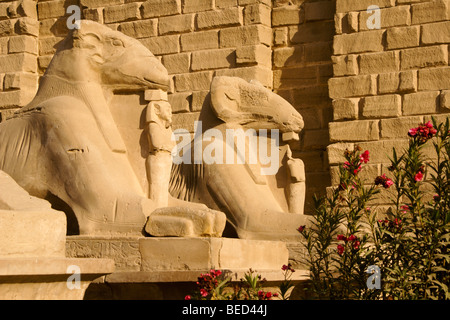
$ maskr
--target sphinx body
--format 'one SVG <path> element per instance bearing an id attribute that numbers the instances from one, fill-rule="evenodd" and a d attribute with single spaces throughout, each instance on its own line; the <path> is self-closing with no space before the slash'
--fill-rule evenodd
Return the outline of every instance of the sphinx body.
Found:
<path id="1" fill-rule="evenodd" d="M 190 236 L 194 235 L 221 236 L 225 223 L 225 211 L 228 221 L 242 238 L 281 239 L 294 235 L 299 223 L 303 223 L 307 219 L 304 215 L 288 214 L 275 200 L 270 186 L 255 182 L 255 177 L 248 176 L 248 166 L 242 165 L 231 167 L 212 164 L 203 166 L 197 190 L 203 197 L 188 199 L 173 191 L 165 208 L 159 207 L 142 187 L 130 162 L 130 155 L 108 107 L 110 99 L 117 92 L 132 92 L 154 89 L 167 91 L 169 83 L 167 71 L 155 56 L 138 41 L 95 22 L 82 21 L 80 30 L 72 30 L 57 51 L 41 81 L 35 98 L 11 118 L 0 124 L 0 168 L 32 195 L 49 200 L 54 208 L 64 211 L 68 217 L 68 234 L 143 234 L 146 221 L 153 236 Z M 222 129 L 231 124 L 242 126 L 250 124 L 255 128 L 279 128 L 284 132 L 298 132 L 304 124 L 294 108 L 272 93 L 265 105 L 251 105 L 245 110 L 246 103 L 240 104 L 240 108 L 233 107 L 235 99 L 224 99 L 233 95 L 219 79 L 212 91 L 214 97 L 221 97 L 215 105 L 216 116 L 211 123 L 218 122 L 217 128 Z M 237 178 L 242 178 L 241 189 L 235 186 Z M 177 174 L 184 180 L 187 175 Z M 179 167 L 172 172 L 179 172 Z"/>

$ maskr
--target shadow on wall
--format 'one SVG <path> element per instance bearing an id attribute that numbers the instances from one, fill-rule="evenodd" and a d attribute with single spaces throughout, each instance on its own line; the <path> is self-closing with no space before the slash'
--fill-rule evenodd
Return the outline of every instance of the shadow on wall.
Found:
<path id="1" fill-rule="evenodd" d="M 300 136 L 300 141 L 291 146 L 295 156 L 304 160 L 306 171 L 306 193 L 305 214 L 313 214 L 313 206 L 312 195 L 317 194 L 324 194 L 326 190 L 331 184 L 326 148 L 329 143 L 328 123 L 332 120 L 333 113 L 331 100 L 328 93 L 328 80 L 333 76 L 332 59 L 333 37 L 335 33 L 334 19 L 335 9 L 335 0 L 275 0 L 272 15 L 274 34 L 273 63 L 274 75 L 274 90 L 292 104 L 304 118 L 305 127 Z"/>

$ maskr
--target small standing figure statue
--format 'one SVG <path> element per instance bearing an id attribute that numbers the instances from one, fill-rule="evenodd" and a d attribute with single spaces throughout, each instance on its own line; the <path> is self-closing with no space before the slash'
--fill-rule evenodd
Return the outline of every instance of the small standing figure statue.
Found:
<path id="1" fill-rule="evenodd" d="M 167 100 L 167 94 L 159 90 L 150 94 L 154 97 L 147 100 L 151 100 L 147 107 L 146 114 L 146 125 L 149 148 L 149 154 L 146 160 L 146 168 L 149 185 L 149 192 L 148 197 L 156 202 L 157 208 L 168 206 L 169 194 L 169 185 L 172 162 L 172 150 L 176 145 L 172 138 L 172 111 L 171 106 Z"/>
<path id="2" fill-rule="evenodd" d="M 288 200 L 289 212 L 294 213 L 300 214 L 304 214 L 304 208 L 306 187 L 305 182 L 305 169 L 303 161 L 300 159 L 292 157 L 292 152 L 288 144 L 286 153 L 287 161 L 288 185 Z"/>

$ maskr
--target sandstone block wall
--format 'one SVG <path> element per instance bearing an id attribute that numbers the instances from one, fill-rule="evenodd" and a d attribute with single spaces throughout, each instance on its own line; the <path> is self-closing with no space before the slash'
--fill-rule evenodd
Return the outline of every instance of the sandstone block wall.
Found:
<path id="1" fill-rule="evenodd" d="M 13 111 L 29 102 L 36 92 L 38 81 L 37 59 L 38 53 L 38 41 L 39 25 L 37 18 L 36 1 L 32 0 L 21 0 L 19 1 L 6 1 L 0 2 L 0 112 L 1 110 L 0 119 L 9 116 Z"/>
<path id="2" fill-rule="evenodd" d="M 311 208 L 311 202 L 313 194 L 323 192 L 330 183 L 329 169 L 326 148 L 329 143 L 328 123 L 333 120 L 332 100 L 328 96 L 328 80 L 333 76 L 332 51 L 333 47 L 335 0 L 320 0 L 316 1 L 300 0 L 295 1 L 277 0 L 273 2 L 272 17 L 273 41 L 273 90 L 289 101 L 302 115 L 305 121 L 305 128 L 301 135 L 300 143 L 292 147 L 295 155 L 305 161 L 307 186 L 306 203 L 307 213 Z"/>
<path id="3" fill-rule="evenodd" d="M 337 183 L 337 164 L 342 161 L 342 151 L 357 144 L 371 152 L 372 156 L 365 174 L 366 178 L 371 179 L 382 173 L 388 173 L 387 168 L 393 146 L 399 151 L 407 145 L 407 133 L 409 128 L 416 127 L 418 123 L 430 120 L 432 115 L 443 121 L 448 115 L 448 90 L 450 86 L 449 48 L 450 36 L 450 0 L 337 0 L 335 19 L 336 34 L 333 41 L 333 78 L 329 80 L 329 95 L 333 102 L 333 120 L 329 125 L 329 130 L 331 145 L 327 148 L 333 185 Z M 366 21 L 374 14 L 366 11 L 369 5 L 377 5 L 380 9 L 380 28 L 372 29 L 372 25 Z"/>

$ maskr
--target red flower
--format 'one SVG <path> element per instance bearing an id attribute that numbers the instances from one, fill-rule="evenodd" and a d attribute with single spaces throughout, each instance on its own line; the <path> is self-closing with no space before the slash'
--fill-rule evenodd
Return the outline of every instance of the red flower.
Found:
<path id="1" fill-rule="evenodd" d="M 433 200 L 436 202 L 439 202 L 440 200 L 440 196 L 441 195 L 437 194 L 433 196 Z"/>
<path id="2" fill-rule="evenodd" d="M 408 131 L 408 135 L 411 137 L 415 137 L 417 134 L 418 129 L 416 128 L 412 128 Z"/>
<path id="3" fill-rule="evenodd" d="M 393 181 L 389 178 L 388 179 L 384 173 L 382 176 L 378 176 L 375 180 L 375 184 L 377 185 L 381 185 L 386 189 L 393 185 Z"/>
<path id="4" fill-rule="evenodd" d="M 367 150 L 365 151 L 360 156 L 360 161 L 364 163 L 367 163 L 369 160 L 369 151 Z"/>
<path id="5" fill-rule="evenodd" d="M 343 245 L 338 245 L 337 247 L 337 251 L 339 255 L 342 255 L 344 253 L 344 249 L 345 249 Z"/>
<path id="6" fill-rule="evenodd" d="M 306 226 L 304 225 L 300 226 L 299 227 L 297 230 L 298 232 L 302 233 L 304 230 Z"/>
<path id="7" fill-rule="evenodd" d="M 401 212 L 404 214 L 406 214 L 409 209 L 409 206 L 407 205 L 402 205 L 400 208 L 403 210 Z"/>
<path id="8" fill-rule="evenodd" d="M 351 235 L 348 237 L 348 241 L 353 241 L 357 240 L 357 237 L 355 235 Z"/>
<path id="9" fill-rule="evenodd" d="M 186 295 L 184 299 L 187 300 L 191 300 L 191 296 L 190 295 Z"/>
<path id="10" fill-rule="evenodd" d="M 337 240 L 340 240 L 347 241 L 347 239 L 344 235 L 340 234 L 338 235 L 337 236 Z"/>
<path id="11" fill-rule="evenodd" d="M 360 241 L 355 241 L 353 245 L 353 248 L 356 250 L 358 250 L 360 246 Z"/>
<path id="12" fill-rule="evenodd" d="M 422 181 L 423 177 L 423 175 L 421 171 L 420 171 L 415 175 L 414 180 L 417 182 Z"/>
<path id="13" fill-rule="evenodd" d="M 208 295 L 208 291 L 204 289 L 200 289 L 200 293 L 202 296 L 203 297 L 209 296 Z"/>

